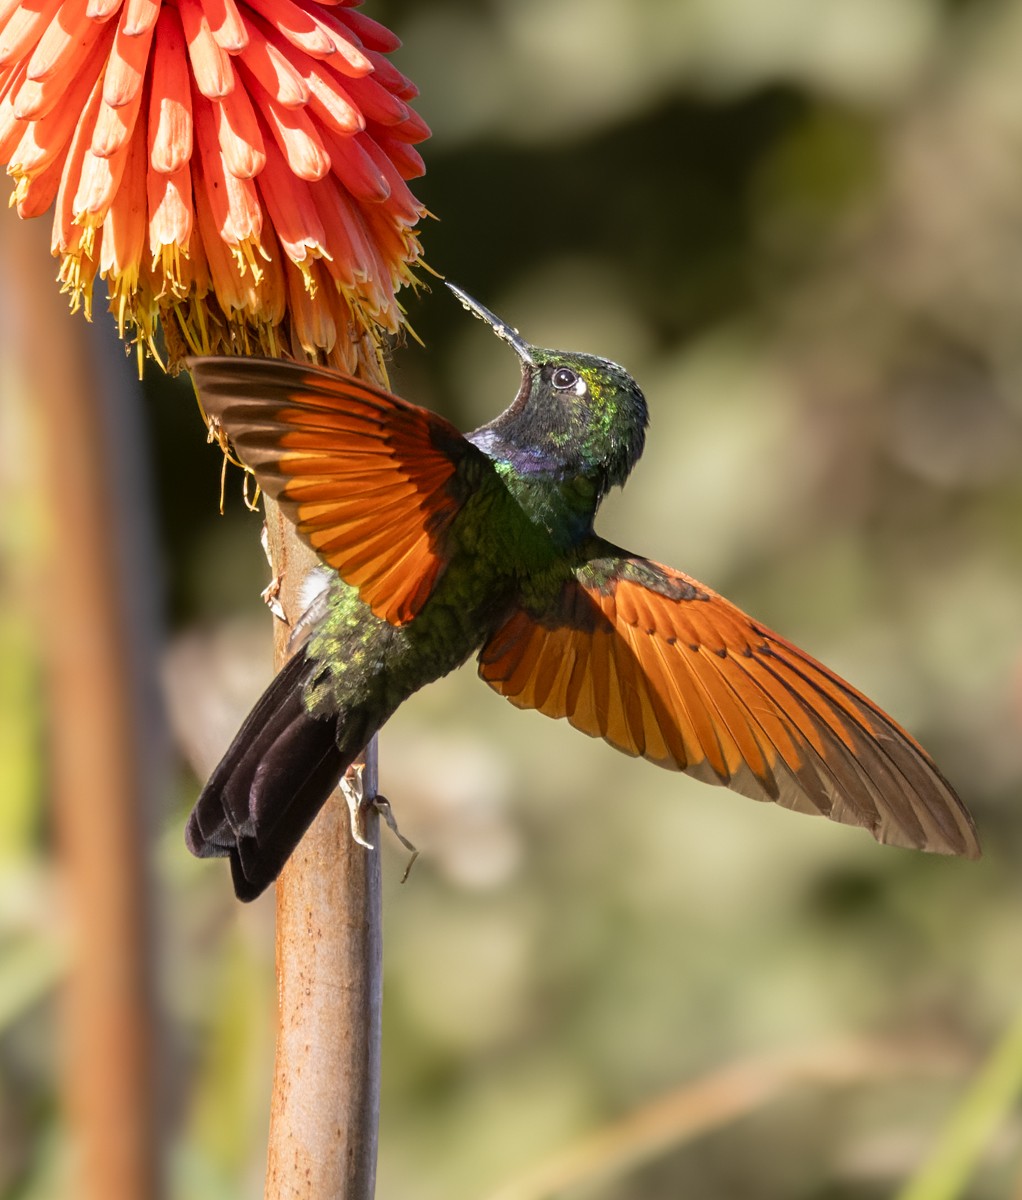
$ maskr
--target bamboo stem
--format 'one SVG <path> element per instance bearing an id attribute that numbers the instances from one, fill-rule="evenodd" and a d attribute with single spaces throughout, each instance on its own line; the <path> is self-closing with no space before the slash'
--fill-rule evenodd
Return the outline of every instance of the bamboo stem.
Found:
<path id="1" fill-rule="evenodd" d="M 378 818 L 374 809 L 367 813 L 364 832 L 374 850 L 357 844 L 351 836 L 348 808 L 338 792 L 334 793 L 289 861 L 277 883 L 277 934 L 278 1028 L 265 1195 L 270 1200 L 371 1200 L 375 1186 L 379 1101 L 382 984 L 382 915 Z M 298 590 L 306 573 L 317 561 L 273 503 L 266 500 L 270 560 L 281 582 L 279 599 L 291 623 L 299 614 Z M 367 751 L 363 786 L 368 796 L 377 788 L 375 739 Z M 277 621 L 275 656 L 277 668 L 287 659 L 287 626 Z"/>

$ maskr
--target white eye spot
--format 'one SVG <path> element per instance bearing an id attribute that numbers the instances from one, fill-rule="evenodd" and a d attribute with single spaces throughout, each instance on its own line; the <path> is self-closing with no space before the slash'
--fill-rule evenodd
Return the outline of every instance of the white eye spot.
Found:
<path id="1" fill-rule="evenodd" d="M 562 367 L 555 370 L 551 378 L 551 382 L 555 389 L 566 392 L 570 391 L 577 397 L 581 398 L 587 394 L 588 389 L 585 379 L 572 369 L 566 367 Z"/>

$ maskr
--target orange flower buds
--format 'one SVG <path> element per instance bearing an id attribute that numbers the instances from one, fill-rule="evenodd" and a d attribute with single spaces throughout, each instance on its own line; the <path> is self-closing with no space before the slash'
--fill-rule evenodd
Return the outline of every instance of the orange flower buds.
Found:
<path id="1" fill-rule="evenodd" d="M 55 204 L 52 247 L 73 306 L 90 312 L 94 279 L 104 278 L 122 336 L 130 329 L 154 352 L 159 327 L 171 366 L 188 353 L 257 352 L 309 358 L 351 370 L 377 371 L 381 335 L 402 327 L 396 291 L 415 280 L 411 271 L 421 252 L 415 229 L 424 211 L 405 183 L 424 169 L 413 145 L 428 136 L 428 128 L 407 105 L 416 89 L 384 56 L 400 43 L 383 27 L 354 9 L 358 0 L 68 0 L 45 0 L 29 5 L 0 0 L 0 155 L 15 183 L 12 202 L 23 217 L 37 216 Z"/>

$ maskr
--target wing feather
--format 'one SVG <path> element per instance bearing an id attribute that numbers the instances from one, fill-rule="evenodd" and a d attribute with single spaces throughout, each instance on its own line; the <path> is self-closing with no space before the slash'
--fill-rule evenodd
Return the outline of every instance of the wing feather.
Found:
<path id="1" fill-rule="evenodd" d="M 979 846 L 971 816 L 923 749 L 881 709 L 837 675 L 703 585 L 671 569 L 596 542 L 565 581 L 550 611 L 515 610 L 479 653 L 481 676 L 514 704 L 560 718 L 626 752 L 764 800 L 869 829 L 879 841 L 944 853 L 978 856 Z"/>
<path id="2" fill-rule="evenodd" d="M 190 366 L 206 413 L 224 427 L 243 462 L 252 469 L 264 491 L 277 500 L 304 540 L 351 585 L 378 616 L 398 626 L 412 619 L 428 600 L 450 560 L 449 531 L 470 492 L 492 468 L 485 456 L 443 418 L 357 379 L 331 371 L 281 361 L 233 358 L 191 359 Z"/>

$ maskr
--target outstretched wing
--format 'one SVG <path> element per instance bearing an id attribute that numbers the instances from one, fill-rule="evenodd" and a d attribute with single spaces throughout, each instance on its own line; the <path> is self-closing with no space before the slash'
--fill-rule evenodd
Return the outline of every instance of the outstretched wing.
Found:
<path id="1" fill-rule="evenodd" d="M 279 503 L 308 545 L 354 587 L 376 615 L 398 626 L 411 620 L 427 601 L 449 560 L 447 534 L 464 501 L 490 467 L 489 460 L 445 419 L 364 382 L 336 372 L 282 361 L 234 357 L 213 357 L 188 361 L 206 415 L 218 419 L 243 462 L 253 470 L 261 487 Z"/>
<path id="2" fill-rule="evenodd" d="M 868 829 L 880 842 L 977 858 L 980 849 L 971 816 L 923 749 L 881 709 L 831 671 L 703 585 L 678 572 L 600 542 L 564 583 L 552 612 L 517 609 L 481 649 L 480 676 L 515 705 L 566 718 L 577 728 L 626 752 L 760 799 Z"/>

